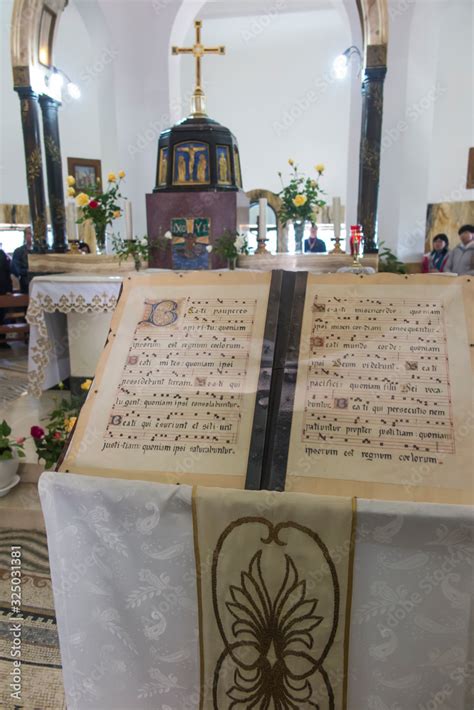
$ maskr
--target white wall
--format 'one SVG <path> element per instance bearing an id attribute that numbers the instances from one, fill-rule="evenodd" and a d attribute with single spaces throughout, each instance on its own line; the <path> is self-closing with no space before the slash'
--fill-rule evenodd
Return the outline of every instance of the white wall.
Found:
<path id="1" fill-rule="evenodd" d="M 433 118 L 432 144 L 428 193 L 428 202 L 474 200 L 474 190 L 466 190 L 467 161 L 468 151 L 474 144 L 474 5 L 471 0 L 444 2 L 440 16 L 441 30 L 438 48 L 437 67 L 437 80 L 441 89 Z"/>
<path id="2" fill-rule="evenodd" d="M 419 0 L 415 3 L 404 0 L 389 0 L 390 35 L 387 76 L 385 86 L 379 211 L 379 239 L 383 240 L 405 261 L 416 261 L 423 254 L 427 204 L 440 201 L 474 200 L 474 191 L 465 189 L 469 146 L 474 144 L 474 119 L 472 91 L 474 80 L 474 67 L 472 50 L 473 8 L 471 0 Z"/>
<path id="3" fill-rule="evenodd" d="M 0 5 L 0 154 L 0 202 L 8 204 L 27 204 L 28 200 L 27 196 L 25 164 L 20 112 L 20 104 L 18 96 L 13 90 L 12 72 L 10 58 L 10 31 L 13 0 L 1 0 Z"/>
<path id="4" fill-rule="evenodd" d="M 244 189 L 265 188 L 278 192 L 281 188 L 278 171 L 288 176 L 288 158 L 293 158 L 303 170 L 315 177 L 314 164 L 324 162 L 327 169 L 321 183 L 329 196 L 338 195 L 345 201 L 347 178 L 351 88 L 350 81 L 337 81 L 332 75 L 332 60 L 352 43 L 348 20 L 343 8 L 332 7 L 308 12 L 288 12 L 292 5 L 286 3 L 284 12 L 268 15 L 251 13 L 234 17 L 230 22 L 228 17 L 206 19 L 206 8 L 198 15 L 204 19 L 202 38 L 207 46 L 226 44 L 226 55 L 205 57 L 203 61 L 203 75 L 209 115 L 230 129 L 237 136 L 241 155 Z M 181 63 L 181 96 L 184 103 L 192 92 L 194 79 L 194 62 L 189 56 L 173 60 Z M 186 47 L 194 43 L 194 28 L 191 21 L 185 37 Z"/>

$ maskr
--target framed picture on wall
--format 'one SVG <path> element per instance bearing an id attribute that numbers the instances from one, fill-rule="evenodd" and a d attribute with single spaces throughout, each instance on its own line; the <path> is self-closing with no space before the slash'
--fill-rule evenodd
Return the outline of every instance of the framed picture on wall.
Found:
<path id="1" fill-rule="evenodd" d="M 474 189 L 474 146 L 469 150 L 468 165 L 467 180 L 466 189 Z"/>
<path id="2" fill-rule="evenodd" d="M 98 179 L 102 183 L 101 164 L 101 160 L 67 157 L 68 170 L 68 174 L 74 177 L 76 181 L 75 189 L 79 190 L 87 188 L 95 187 Z"/>

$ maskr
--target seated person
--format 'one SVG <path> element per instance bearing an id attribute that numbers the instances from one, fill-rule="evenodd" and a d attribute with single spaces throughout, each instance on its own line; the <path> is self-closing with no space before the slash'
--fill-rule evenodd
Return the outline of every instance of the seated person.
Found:
<path id="1" fill-rule="evenodd" d="M 448 258 L 449 242 L 447 235 L 443 234 L 437 234 L 433 239 L 433 248 L 431 252 L 424 255 L 422 262 L 422 273 L 429 273 L 444 272 Z"/>
<path id="2" fill-rule="evenodd" d="M 11 279 L 10 268 L 10 259 L 0 246 L 0 295 L 5 295 L 12 292 L 13 288 Z M 0 334 L 0 348 L 8 348 L 9 346 L 6 340 L 5 334 Z M 0 325 L 3 325 L 6 311 L 2 308 L 0 308 Z"/>
<path id="3" fill-rule="evenodd" d="M 12 273 L 20 280 L 20 289 L 23 294 L 28 294 L 29 287 L 28 266 L 28 253 L 32 245 L 32 232 L 30 227 L 26 227 L 24 231 L 24 241 L 23 245 L 15 249 L 13 253 L 11 267 Z"/>
<path id="4" fill-rule="evenodd" d="M 474 225 L 463 225 L 458 232 L 460 239 L 460 243 L 449 254 L 446 266 L 445 271 L 461 275 L 474 275 Z"/>
<path id="5" fill-rule="evenodd" d="M 326 252 L 326 246 L 323 240 L 318 238 L 317 233 L 318 228 L 316 224 L 312 222 L 310 233 L 310 237 L 304 240 L 304 251 L 308 253 L 322 253 Z"/>

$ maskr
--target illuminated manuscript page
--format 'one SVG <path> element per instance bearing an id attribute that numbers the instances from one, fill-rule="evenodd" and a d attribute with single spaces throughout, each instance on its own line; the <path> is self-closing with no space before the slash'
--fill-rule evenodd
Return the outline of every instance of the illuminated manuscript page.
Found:
<path id="1" fill-rule="evenodd" d="M 271 273 L 239 272 L 194 272 L 160 273 L 138 275 L 127 281 L 112 323 L 109 340 L 99 364 L 96 379 L 80 418 L 62 470 L 141 479 L 207 483 L 243 487 L 245 483 L 270 284 Z"/>
<path id="2" fill-rule="evenodd" d="M 332 285 L 319 276 L 309 275 L 305 300 L 286 484 L 286 489 L 349 493 L 364 496 L 464 501 L 472 497 L 471 471 L 473 434 L 470 359 L 463 299 L 463 284 L 457 279 L 428 280 L 422 285 L 418 277 L 388 279 L 388 283 L 369 285 L 368 280 L 346 279 L 344 284 Z M 349 486 L 348 481 L 367 481 L 367 486 Z M 328 485 L 328 479 L 342 482 L 338 485 Z M 447 489 L 462 493 L 450 495 Z"/>

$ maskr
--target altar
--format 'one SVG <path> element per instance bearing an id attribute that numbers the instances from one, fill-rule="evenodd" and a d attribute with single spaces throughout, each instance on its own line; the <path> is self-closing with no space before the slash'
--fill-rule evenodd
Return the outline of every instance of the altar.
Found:
<path id="1" fill-rule="evenodd" d="M 342 268 L 346 269 L 352 267 L 354 263 L 353 257 L 348 254 L 318 254 L 302 253 L 298 254 L 282 253 L 273 254 L 269 253 L 254 255 L 239 255 L 237 264 L 240 268 L 244 268 L 265 271 L 279 269 L 291 271 L 307 271 L 313 273 L 336 273 Z M 360 267 L 373 269 L 375 273 L 378 269 L 378 254 L 365 254 L 360 260 Z"/>
<path id="2" fill-rule="evenodd" d="M 86 378 L 94 375 L 96 365 L 105 343 L 113 311 L 116 305 L 122 284 L 122 276 L 114 274 L 96 276 L 77 274 L 54 274 L 56 275 L 34 277 L 30 286 L 30 300 L 26 318 L 30 326 L 30 337 L 28 359 L 29 389 L 31 394 L 39 397 L 43 391 L 53 387 L 69 377 Z"/>

